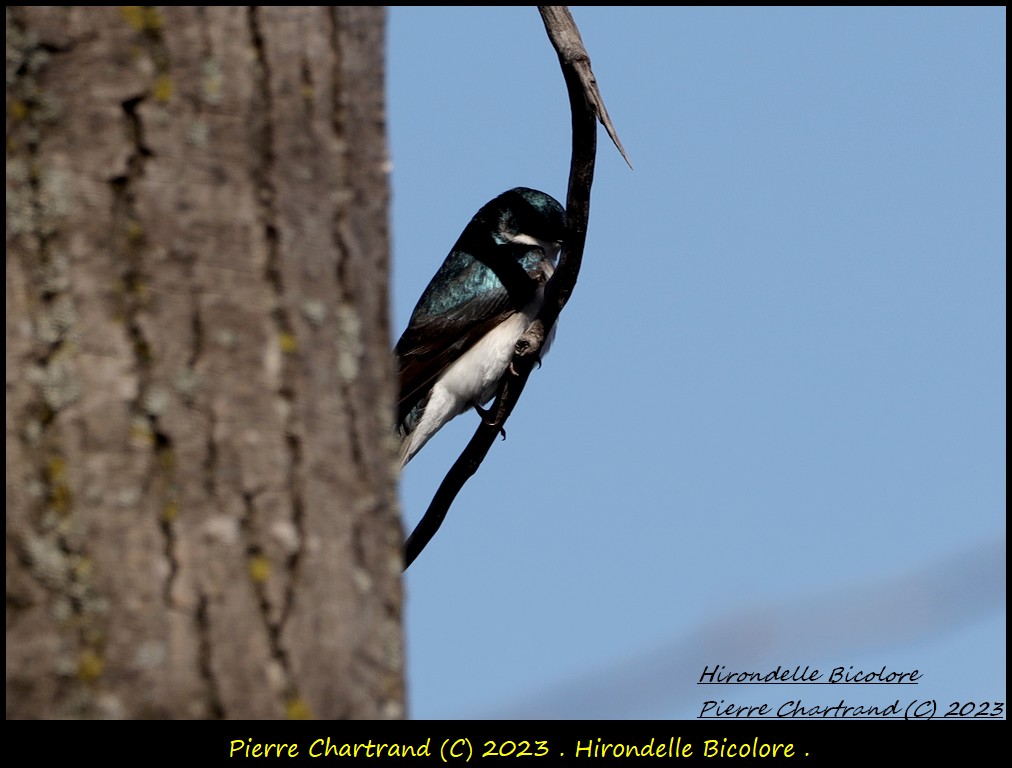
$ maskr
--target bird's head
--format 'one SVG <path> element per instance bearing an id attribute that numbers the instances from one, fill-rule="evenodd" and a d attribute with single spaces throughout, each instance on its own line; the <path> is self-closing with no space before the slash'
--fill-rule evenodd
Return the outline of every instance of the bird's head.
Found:
<path id="1" fill-rule="evenodd" d="M 472 222 L 476 229 L 491 233 L 497 245 L 522 244 L 535 246 L 541 249 L 549 260 L 554 264 L 558 256 L 563 239 L 566 223 L 565 211 L 558 201 L 544 192 L 524 187 L 517 187 L 502 194 L 487 203 L 475 216 Z"/>

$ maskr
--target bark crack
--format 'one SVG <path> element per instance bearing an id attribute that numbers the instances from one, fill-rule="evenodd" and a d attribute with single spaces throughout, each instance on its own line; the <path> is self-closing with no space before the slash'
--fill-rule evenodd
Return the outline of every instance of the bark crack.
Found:
<path id="1" fill-rule="evenodd" d="M 259 610 L 260 618 L 264 629 L 271 655 L 279 664 L 284 676 L 286 697 L 290 700 L 297 698 L 297 694 L 291 674 L 288 656 L 281 640 L 283 625 L 282 620 L 272 618 L 271 605 L 266 583 L 270 575 L 270 562 L 261 545 L 257 542 L 258 534 L 256 530 L 256 500 L 254 493 L 243 493 L 244 510 L 239 524 L 243 539 L 246 543 L 246 557 L 250 576 Z"/>
<path id="2" fill-rule="evenodd" d="M 339 353 L 345 360 L 339 360 L 341 399 L 346 407 L 345 415 L 349 423 L 350 451 L 353 464 L 364 472 L 365 468 L 362 431 L 363 427 L 359 420 L 360 413 L 351 384 L 360 372 L 362 348 L 360 336 L 361 320 L 357 314 L 355 296 L 359 295 L 358 288 L 350 271 L 351 249 L 345 235 L 348 230 L 347 212 L 351 210 L 351 206 L 340 206 L 335 214 L 332 226 L 332 237 L 337 259 L 335 276 L 339 294 L 337 317 L 339 338 Z M 332 102 L 331 125 L 335 136 L 349 136 L 348 106 L 344 97 L 346 93 L 344 52 L 341 39 L 342 22 L 339 8 L 330 8 L 330 44 L 333 55 L 331 76 Z M 341 145 L 342 162 L 338 164 L 338 169 L 347 176 L 350 163 L 348 152 L 349 143 L 345 142 Z M 347 188 L 354 189 L 354 185 L 345 184 Z"/>
<path id="3" fill-rule="evenodd" d="M 215 439 L 216 426 L 217 422 L 213 407 L 208 407 L 207 412 L 208 421 L 205 439 L 205 455 L 202 466 L 203 472 L 204 491 L 210 499 L 215 499 L 217 495 L 218 449 Z"/>
<path id="4" fill-rule="evenodd" d="M 195 616 L 195 622 L 198 638 L 198 666 L 208 694 L 209 710 L 210 717 L 217 719 L 223 719 L 227 717 L 217 678 L 213 670 L 213 644 L 211 638 L 211 631 L 207 595 L 202 593 L 198 595 Z"/>
<path id="5" fill-rule="evenodd" d="M 315 100 L 314 95 L 315 87 L 312 75 L 312 71 L 308 60 L 304 54 L 300 60 L 300 84 L 301 94 L 307 111 L 308 123 L 311 124 L 315 121 Z"/>
<path id="6" fill-rule="evenodd" d="M 289 309 L 281 262 L 283 256 L 278 226 L 277 193 L 275 184 L 274 115 L 270 61 L 258 8 L 251 8 L 248 13 L 250 36 L 256 56 L 256 94 L 254 98 L 254 146 L 258 150 L 252 176 L 258 193 L 258 214 L 267 248 L 264 278 L 271 292 L 275 305 L 271 315 L 274 335 L 282 353 L 282 365 L 277 396 L 281 399 L 285 416 L 284 432 L 287 455 L 286 494 L 291 505 L 290 514 L 296 533 L 296 546 L 284 563 L 284 589 L 276 620 L 271 620 L 269 599 L 263 584 L 254 578 L 272 653 L 284 671 L 288 701 L 298 701 L 298 694 L 282 640 L 283 630 L 294 603 L 304 539 L 304 507 L 301 480 L 303 462 L 301 440 L 297 424 L 297 365 L 300 352 L 294 322 Z M 265 556 L 257 543 L 249 543 L 247 552 L 251 563 Z M 250 523 L 255 511 L 251 498 L 247 498 L 247 519 L 243 526 L 252 542 Z"/>
<path id="7" fill-rule="evenodd" d="M 145 143 L 140 108 L 146 97 L 136 96 L 122 102 L 123 117 L 131 150 L 123 173 L 108 180 L 113 192 L 113 229 L 116 247 L 125 266 L 121 276 L 123 321 L 133 354 L 133 368 L 138 381 L 137 396 L 131 407 L 134 438 L 151 446 L 152 471 L 146 492 L 155 499 L 159 511 L 157 523 L 163 538 L 162 551 L 168 565 L 168 573 L 163 586 L 163 598 L 167 606 L 172 604 L 172 595 L 178 574 L 177 539 L 174 523 L 179 511 L 178 491 L 175 476 L 175 456 L 172 438 L 160 424 L 160 416 L 168 405 L 168 390 L 154 379 L 154 351 L 145 329 L 144 318 L 150 299 L 150 290 L 144 262 L 147 239 L 136 205 L 137 186 L 144 177 L 146 165 L 153 153 Z"/>

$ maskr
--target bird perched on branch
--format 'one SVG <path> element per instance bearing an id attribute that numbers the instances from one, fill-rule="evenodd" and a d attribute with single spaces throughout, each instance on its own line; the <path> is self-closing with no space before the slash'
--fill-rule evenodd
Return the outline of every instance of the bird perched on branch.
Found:
<path id="1" fill-rule="evenodd" d="M 424 291 L 395 350 L 399 381 L 398 433 L 401 438 L 401 464 L 402 468 L 443 425 L 472 406 L 485 418 L 482 406 L 494 397 L 498 383 L 511 364 L 516 342 L 530 325 L 543 304 L 545 285 L 554 272 L 565 228 L 565 210 L 553 197 L 536 190 L 517 186 L 486 203 L 471 220 Z"/>

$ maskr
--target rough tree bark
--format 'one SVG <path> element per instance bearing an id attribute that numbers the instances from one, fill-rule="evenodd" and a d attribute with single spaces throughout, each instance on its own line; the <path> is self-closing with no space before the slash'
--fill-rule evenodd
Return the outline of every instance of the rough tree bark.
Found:
<path id="1" fill-rule="evenodd" d="M 383 96 L 383 10 L 374 8 L 23 8 L 6 10 L 7 717 L 395 717 L 403 714 L 399 524 L 396 511 L 388 316 L 387 164 Z"/>

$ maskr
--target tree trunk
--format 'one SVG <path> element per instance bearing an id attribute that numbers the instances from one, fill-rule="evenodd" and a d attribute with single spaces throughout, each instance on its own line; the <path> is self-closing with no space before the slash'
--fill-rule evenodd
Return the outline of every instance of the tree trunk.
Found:
<path id="1" fill-rule="evenodd" d="M 375 8 L 23 8 L 6 11 L 7 57 L 7 348 L 7 717 L 371 718 L 403 715 L 399 520 L 396 509 L 388 314 L 388 196 L 383 91 L 383 10 Z"/>

